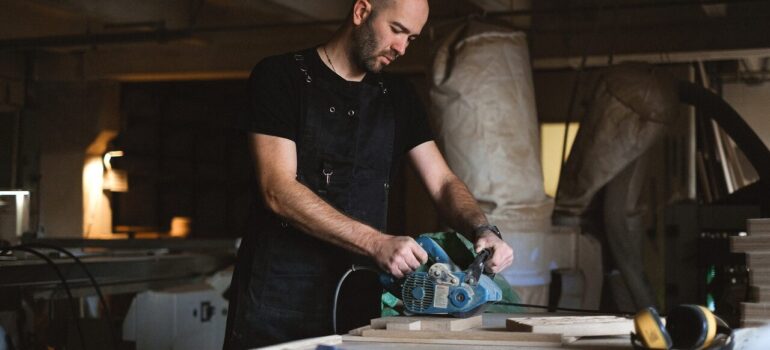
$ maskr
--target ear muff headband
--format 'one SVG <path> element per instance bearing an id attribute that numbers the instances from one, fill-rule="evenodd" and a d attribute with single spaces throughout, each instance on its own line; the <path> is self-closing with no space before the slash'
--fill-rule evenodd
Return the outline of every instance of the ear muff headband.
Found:
<path id="1" fill-rule="evenodd" d="M 702 306 L 698 306 L 706 317 L 708 325 L 708 329 L 706 339 L 702 347 L 700 348 L 705 348 L 710 346 L 714 340 L 717 333 L 717 318 L 711 311 L 706 308 Z"/>
<path id="2" fill-rule="evenodd" d="M 655 309 L 651 307 L 649 307 L 638 312 L 634 318 L 634 324 L 636 333 L 635 338 L 640 340 L 644 346 L 649 349 L 669 349 L 672 345 L 672 341 L 662 322 L 660 317 Z"/>

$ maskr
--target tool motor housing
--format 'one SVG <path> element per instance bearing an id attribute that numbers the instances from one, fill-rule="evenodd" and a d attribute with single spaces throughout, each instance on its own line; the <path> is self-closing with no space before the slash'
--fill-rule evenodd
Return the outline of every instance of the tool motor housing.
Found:
<path id="1" fill-rule="evenodd" d="M 391 276 L 381 276 L 384 285 L 391 290 L 396 286 L 406 310 L 413 314 L 448 314 L 461 317 L 473 313 L 489 302 L 494 302 L 502 300 L 502 290 L 489 276 L 481 275 L 478 280 L 469 283 L 465 271 L 461 271 L 449 258 L 445 251 L 431 238 L 424 236 L 419 236 L 417 241 L 429 255 L 428 270 L 417 271 L 398 281 Z"/>

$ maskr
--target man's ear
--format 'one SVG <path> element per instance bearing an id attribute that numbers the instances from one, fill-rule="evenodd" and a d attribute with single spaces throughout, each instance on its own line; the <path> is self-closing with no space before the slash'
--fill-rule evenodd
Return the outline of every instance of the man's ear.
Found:
<path id="1" fill-rule="evenodd" d="M 352 19 L 354 25 L 358 26 L 365 23 L 366 19 L 371 15 L 372 10 L 372 6 L 369 0 L 356 0 L 353 6 Z"/>

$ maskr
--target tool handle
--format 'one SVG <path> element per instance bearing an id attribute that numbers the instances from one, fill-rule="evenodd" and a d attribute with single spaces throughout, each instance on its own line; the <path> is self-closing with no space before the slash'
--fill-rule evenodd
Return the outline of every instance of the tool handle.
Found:
<path id="1" fill-rule="evenodd" d="M 483 264 L 491 257 L 492 253 L 490 249 L 484 249 L 479 253 L 478 253 L 474 261 L 474 264 L 480 263 Z"/>
<path id="2" fill-rule="evenodd" d="M 415 241 L 427 252 L 429 259 L 437 263 L 451 264 L 451 259 L 441 246 L 439 246 L 437 242 L 431 238 L 427 236 L 419 236 Z"/>
<path id="3" fill-rule="evenodd" d="M 479 253 L 466 271 L 466 280 L 469 284 L 473 285 L 477 284 L 481 276 L 484 271 L 485 264 L 487 260 L 491 257 L 492 253 L 490 249 L 484 249 Z"/>

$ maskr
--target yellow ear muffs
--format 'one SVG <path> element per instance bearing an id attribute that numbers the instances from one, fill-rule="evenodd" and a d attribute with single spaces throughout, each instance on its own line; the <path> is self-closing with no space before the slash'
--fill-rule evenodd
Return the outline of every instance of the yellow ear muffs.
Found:
<path id="1" fill-rule="evenodd" d="M 699 350 L 707 348 L 727 350 L 734 348 L 732 331 L 726 323 L 706 308 L 698 305 L 681 305 L 672 309 L 666 317 L 665 327 L 655 308 L 649 307 L 638 312 L 634 318 L 635 329 L 636 333 L 632 333 L 632 344 L 635 349 L 678 349 Z"/>
<path id="2" fill-rule="evenodd" d="M 638 312 L 634 318 L 635 334 L 632 334 L 632 338 L 635 348 L 658 349 L 669 349 L 672 345 L 672 341 L 657 311 L 653 307 L 648 307 Z M 641 343 L 637 345 L 637 341 Z"/>
<path id="3" fill-rule="evenodd" d="M 666 328 L 673 342 L 673 347 L 679 349 L 702 349 L 710 346 L 713 341 L 717 331 L 717 323 L 716 318 L 713 313 L 704 307 L 696 305 L 681 305 L 672 309 L 667 317 Z"/>

